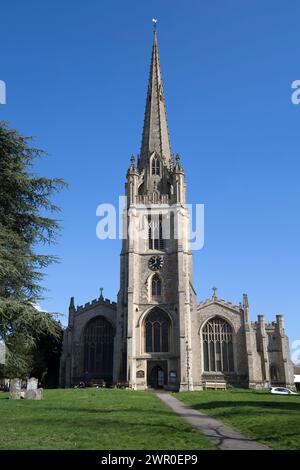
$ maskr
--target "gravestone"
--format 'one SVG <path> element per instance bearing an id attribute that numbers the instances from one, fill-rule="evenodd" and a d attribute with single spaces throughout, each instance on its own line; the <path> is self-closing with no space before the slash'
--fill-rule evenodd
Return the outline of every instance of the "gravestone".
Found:
<path id="1" fill-rule="evenodd" d="M 32 390 L 34 391 L 37 390 L 38 386 L 38 379 L 37 379 L 33 377 L 32 377 L 27 380 L 27 391 Z"/>
<path id="2" fill-rule="evenodd" d="M 25 399 L 32 400 L 41 400 L 43 397 L 43 390 L 42 388 L 38 388 L 38 379 L 37 379 L 33 377 L 27 380 L 27 389 L 25 395 Z"/>
<path id="3" fill-rule="evenodd" d="M 10 379 L 9 395 L 10 399 L 20 399 L 22 398 L 30 400 L 41 400 L 43 397 L 43 389 L 38 387 L 38 379 L 32 377 L 27 380 L 27 387 L 26 391 L 22 390 L 22 379 Z"/>
<path id="4" fill-rule="evenodd" d="M 17 378 L 13 379 L 10 379 L 9 394 L 9 398 L 12 399 L 20 399 L 22 394 L 21 389 L 21 380 Z"/>
<path id="5" fill-rule="evenodd" d="M 30 400 L 42 400 L 43 396 L 43 389 L 41 388 L 39 388 L 35 390 L 27 390 L 25 394 L 25 399 Z"/>

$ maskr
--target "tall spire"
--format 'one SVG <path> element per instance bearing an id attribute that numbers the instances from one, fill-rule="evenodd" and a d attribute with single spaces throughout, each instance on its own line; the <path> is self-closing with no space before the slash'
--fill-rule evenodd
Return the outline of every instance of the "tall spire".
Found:
<path id="1" fill-rule="evenodd" d="M 157 40 L 156 27 L 154 29 L 153 45 L 148 87 L 142 139 L 141 152 L 141 162 L 145 163 L 148 159 L 150 154 L 155 151 L 157 153 L 162 157 L 167 166 L 170 166 L 172 161 L 167 123 L 165 102 L 163 90 L 159 59 Z"/>

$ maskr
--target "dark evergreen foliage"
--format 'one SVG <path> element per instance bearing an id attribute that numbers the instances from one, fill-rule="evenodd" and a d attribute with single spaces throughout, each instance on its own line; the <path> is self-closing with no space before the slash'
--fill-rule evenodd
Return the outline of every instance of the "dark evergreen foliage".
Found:
<path id="1" fill-rule="evenodd" d="M 51 197 L 67 184 L 60 178 L 51 179 L 35 175 L 32 170 L 35 159 L 44 156 L 45 152 L 32 146 L 31 138 L 22 136 L 19 132 L 8 127 L 6 123 L 0 121 L 0 339 L 5 342 L 8 360 L 5 369 L 6 375 L 17 376 L 28 374 L 33 365 L 33 358 L 32 353 L 40 338 L 46 335 L 58 340 L 61 335 L 61 327 L 54 315 L 38 310 L 35 306 L 41 298 L 43 290 L 41 284 L 44 269 L 50 264 L 57 261 L 56 257 L 39 253 L 38 250 L 41 244 L 52 244 L 59 230 L 59 222 L 50 216 L 60 209 L 51 202 Z"/>

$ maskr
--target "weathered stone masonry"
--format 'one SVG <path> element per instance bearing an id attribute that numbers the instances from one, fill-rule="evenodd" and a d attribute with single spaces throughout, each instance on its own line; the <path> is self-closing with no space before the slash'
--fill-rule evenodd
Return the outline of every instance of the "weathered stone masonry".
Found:
<path id="1" fill-rule="evenodd" d="M 141 230 L 145 230 L 146 237 L 129 236 L 123 240 L 120 262 L 120 287 L 117 304 L 102 297 L 76 309 L 73 297 L 70 301 L 68 326 L 65 330 L 60 372 L 60 383 L 63 388 L 78 384 L 80 380 L 89 381 L 103 380 L 108 384 L 122 382 L 135 389 L 162 388 L 173 390 L 202 390 L 204 382 L 225 382 L 237 386 L 260 388 L 279 384 L 293 387 L 293 369 L 282 315 L 276 315 L 276 322 L 265 323 L 263 315 L 259 315 L 256 323 L 251 322 L 248 297 L 244 294 L 241 304 L 235 305 L 219 298 L 214 288 L 212 298 L 197 304 L 193 275 L 192 256 L 189 246 L 189 214 L 186 207 L 186 185 L 184 171 L 179 155 L 174 156 L 171 152 L 157 42 L 155 32 L 153 45 L 140 156 L 132 156 L 125 187 L 127 203 L 123 219 L 125 232 L 132 226 L 134 235 Z M 169 217 L 170 223 L 170 233 L 168 238 L 163 238 L 164 222 Z M 177 239 L 175 233 L 181 233 Z"/>

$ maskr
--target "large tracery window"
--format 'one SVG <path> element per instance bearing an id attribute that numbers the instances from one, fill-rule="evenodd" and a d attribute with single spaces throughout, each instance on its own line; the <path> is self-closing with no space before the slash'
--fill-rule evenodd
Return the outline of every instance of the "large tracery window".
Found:
<path id="1" fill-rule="evenodd" d="M 224 320 L 220 318 L 213 318 L 206 323 L 202 331 L 204 366 L 204 371 L 209 372 L 234 372 L 233 347 L 233 335 L 231 326 Z"/>
<path id="2" fill-rule="evenodd" d="M 113 348 L 114 334 L 112 325 L 103 317 L 97 317 L 89 322 L 84 332 L 84 336 L 83 340 L 84 346 L 84 370 L 85 374 L 97 378 L 112 378 L 113 364 Z"/>
<path id="3" fill-rule="evenodd" d="M 153 309 L 149 314 L 146 319 L 145 324 L 146 348 L 146 352 L 169 352 L 170 323 L 169 317 L 165 313 L 158 309 Z"/>

